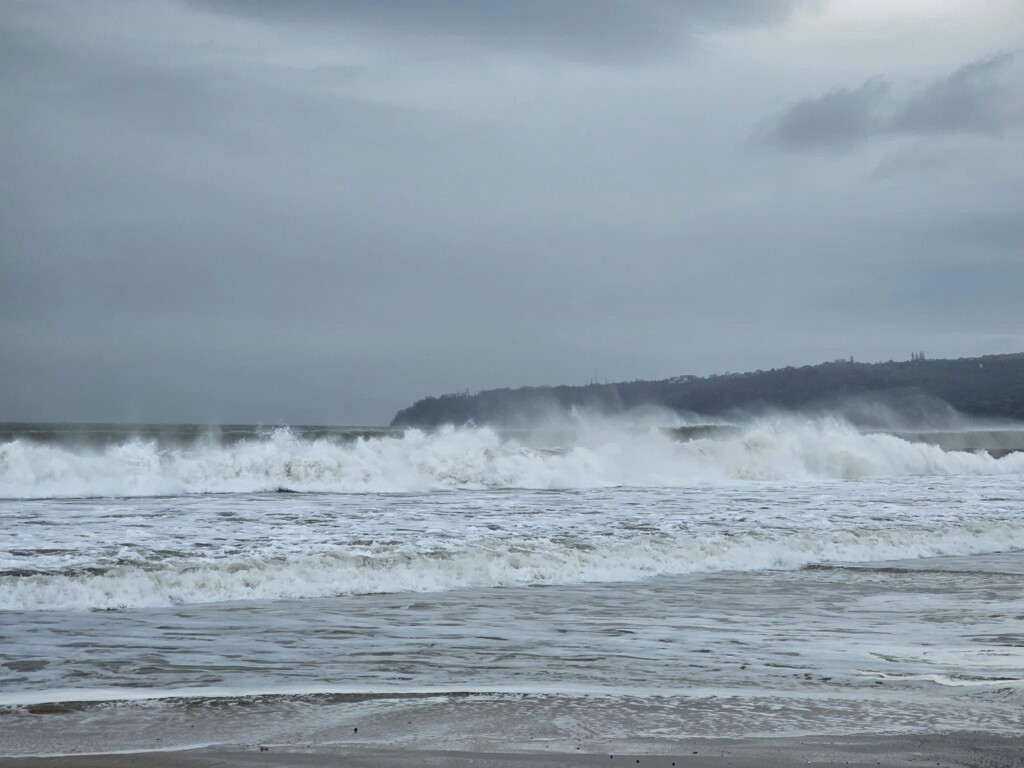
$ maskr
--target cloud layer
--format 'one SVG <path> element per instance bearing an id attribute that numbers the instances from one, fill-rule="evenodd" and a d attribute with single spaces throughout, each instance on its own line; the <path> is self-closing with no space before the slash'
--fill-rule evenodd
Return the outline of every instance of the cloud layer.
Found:
<path id="1" fill-rule="evenodd" d="M 34 0 L 3 4 L 0 13 L 0 420 L 46 419 L 328 423 L 384 423 L 399 408 L 424 395 L 500 386 L 662 377 L 849 358 L 888 359 L 923 350 L 931 357 L 1022 349 L 1020 200 L 1024 198 L 1024 135 L 1020 130 L 1019 42 L 1024 10 L 995 0 L 966 1 L 954 17 L 870 29 L 855 2 L 531 3 L 416 3 Z"/>
<path id="2" fill-rule="evenodd" d="M 802 0 L 688 0 L 685 4 L 668 0 L 564 0 L 554 3 L 541 0 L 463 2 L 456 0 L 426 3 L 410 0 L 382 3 L 371 0 L 299 0 L 285 4 L 268 0 L 190 0 L 198 7 L 276 25 L 315 28 L 328 35 L 342 28 L 418 44 L 431 39 L 451 48 L 466 45 L 487 49 L 540 52 L 552 56 L 598 62 L 618 62 L 644 58 L 677 47 L 686 37 L 711 28 L 753 26 L 784 21 Z"/>

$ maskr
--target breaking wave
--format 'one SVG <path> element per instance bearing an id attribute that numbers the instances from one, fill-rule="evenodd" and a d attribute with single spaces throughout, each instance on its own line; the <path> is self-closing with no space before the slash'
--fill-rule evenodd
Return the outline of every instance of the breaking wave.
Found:
<path id="1" fill-rule="evenodd" d="M 210 562 L 115 567 L 102 571 L 0 575 L 0 610 L 84 610 L 162 607 L 186 604 L 255 600 L 312 598 L 356 594 L 447 591 L 452 589 L 634 581 L 655 576 L 717 571 L 747 571 L 796 568 L 823 561 L 866 562 L 890 559 L 972 554 L 1024 547 L 1024 524 L 993 522 L 975 525 L 916 529 L 778 532 L 731 534 L 642 535 L 624 539 L 598 536 L 572 541 L 543 538 L 492 542 L 452 549 L 417 551 L 406 546 L 381 546 L 374 551 L 341 550 L 276 558 L 232 558 Z"/>
<path id="2" fill-rule="evenodd" d="M 492 429 L 470 427 L 429 432 L 415 431 L 351 440 L 300 437 L 286 427 L 259 438 L 228 444 L 205 438 L 186 445 L 165 445 L 156 440 L 134 439 L 102 448 L 38 443 L 19 438 L 0 445 L 0 498 L 139 496 L 289 490 L 303 492 L 414 492 L 463 488 L 569 489 L 620 486 L 677 486 L 745 480 L 847 479 L 882 476 L 1024 473 L 1024 451 L 995 458 L 983 452 L 958 452 L 881 433 L 863 434 L 841 420 L 789 418 L 759 421 L 741 428 L 695 432 L 689 440 L 670 430 L 626 428 L 605 422 L 579 426 L 568 439 L 545 445 L 536 435 L 504 435 Z"/>

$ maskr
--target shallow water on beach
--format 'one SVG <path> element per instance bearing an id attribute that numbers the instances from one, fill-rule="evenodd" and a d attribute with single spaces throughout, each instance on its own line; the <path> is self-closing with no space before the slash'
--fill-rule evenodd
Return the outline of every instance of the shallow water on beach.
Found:
<path id="1" fill-rule="evenodd" d="M 862 440 L 844 427 L 798 425 L 678 443 L 658 434 L 542 449 L 485 434 L 442 445 L 446 437 L 371 437 L 345 443 L 270 435 L 251 444 L 155 446 L 157 463 L 100 449 L 23 443 L 0 463 L 0 485 L 49 491 L 0 501 L 0 754 L 32 754 L 154 748 L 229 742 L 327 743 L 341 741 L 449 746 L 547 741 L 568 746 L 641 738 L 963 730 L 1018 733 L 1024 726 L 1024 482 L 1014 453 L 998 459 L 888 438 Z M 308 462 L 290 476 L 313 472 L 311 454 L 319 456 L 318 483 L 359 450 L 364 477 L 413 465 L 404 492 L 257 491 L 75 496 L 51 491 L 114 482 L 124 486 L 181 481 L 187 451 L 206 460 L 206 484 L 278 482 L 279 461 Z M 644 445 L 660 479 L 673 455 L 681 470 L 674 483 L 606 485 L 611 472 L 643 474 L 624 451 Z M 846 441 L 838 455 L 808 459 L 810 449 L 829 438 Z M 554 482 L 527 488 L 502 485 L 514 473 Z M 730 461 L 730 476 L 711 479 L 709 461 Z M 885 452 L 890 471 L 878 472 L 871 450 Z M 427 476 L 443 480 L 438 487 L 410 490 Z M 487 471 L 503 482 L 479 483 Z M 422 458 L 430 440 L 434 464 Z"/>

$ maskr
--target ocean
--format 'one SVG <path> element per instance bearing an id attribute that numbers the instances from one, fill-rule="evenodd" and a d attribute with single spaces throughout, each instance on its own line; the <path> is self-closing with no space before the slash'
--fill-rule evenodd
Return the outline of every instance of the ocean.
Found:
<path id="1" fill-rule="evenodd" d="M 1014 735 L 1024 730 L 1024 431 L 1012 425 L 865 432 L 837 418 L 781 416 L 725 425 L 647 415 L 640 419 L 578 417 L 531 429 L 454 428 L 428 431 L 373 428 L 0 424 L 0 757 L 178 749 L 202 745 L 400 745 L 444 749 L 609 749 L 626 742 L 654 751 L 681 738 L 974 731 Z"/>

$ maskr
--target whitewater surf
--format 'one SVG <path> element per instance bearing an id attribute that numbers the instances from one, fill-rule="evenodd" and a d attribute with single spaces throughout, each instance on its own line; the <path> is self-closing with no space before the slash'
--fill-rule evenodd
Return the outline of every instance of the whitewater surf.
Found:
<path id="1" fill-rule="evenodd" d="M 1014 424 L 865 430 L 836 417 L 785 415 L 726 423 L 650 412 L 614 419 L 579 415 L 517 431 L 469 426 L 436 430 L 80 425 L 6 426 L 0 435 L 0 713 L 0 741 L 6 754 L 55 754 L 71 739 L 79 750 L 168 748 L 281 734 L 286 741 L 380 727 L 419 746 L 459 744 L 451 724 L 473 720 L 478 733 L 517 734 L 516 724 L 550 723 L 552 743 L 576 743 L 603 732 L 642 738 L 857 733 L 883 722 L 895 732 L 972 727 L 992 733 L 1020 731 L 1024 674 L 1015 644 L 1024 631 L 1024 458 Z M 89 741 L 95 733 L 120 734 L 100 746 Z"/>
<path id="2" fill-rule="evenodd" d="M 186 442 L 125 434 L 122 439 L 97 446 L 82 441 L 42 442 L 18 436 L 0 444 L 0 498 L 36 498 L 134 496 L 282 491 L 341 493 L 396 493 L 459 489 L 584 489 L 616 486 L 671 487 L 750 480 L 791 481 L 918 475 L 995 475 L 1024 473 L 1024 452 L 1008 452 L 997 458 L 984 451 L 948 451 L 937 445 L 880 432 L 864 433 L 839 419 L 782 417 L 714 430 L 685 431 L 600 419 L 578 422 L 573 429 L 540 429 L 508 435 L 488 427 L 447 428 L 431 432 L 415 430 L 369 437 L 364 430 L 309 437 L 287 427 L 260 431 L 226 442 L 214 431 Z"/>

